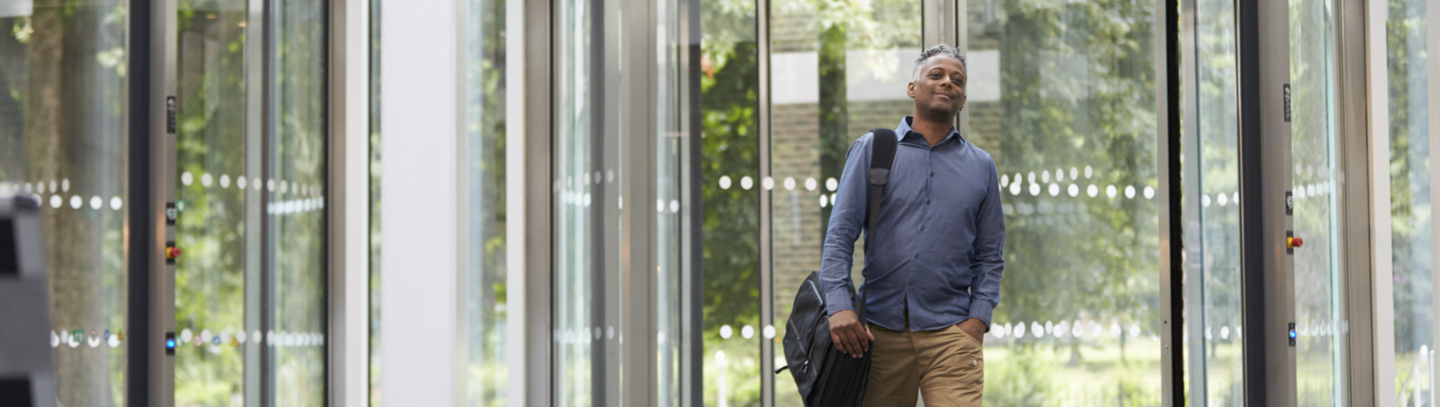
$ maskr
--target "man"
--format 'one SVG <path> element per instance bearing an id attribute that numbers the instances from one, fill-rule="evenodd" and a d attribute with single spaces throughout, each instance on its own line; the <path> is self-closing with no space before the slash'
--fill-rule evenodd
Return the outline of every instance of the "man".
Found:
<path id="1" fill-rule="evenodd" d="M 919 392 L 927 407 L 980 406 L 983 380 L 982 340 L 999 299 L 1004 233 L 998 175 L 993 159 L 985 152 L 963 139 L 953 125 L 955 116 L 965 105 L 966 68 L 963 54 L 943 43 L 922 52 L 906 92 L 914 101 L 913 116 L 904 118 L 896 130 L 898 146 L 875 229 L 864 231 L 875 235 L 872 252 L 866 253 L 864 272 L 868 321 L 860 322 L 852 305 L 854 293 L 850 274 L 854 244 L 867 218 L 867 191 L 873 133 L 863 136 L 850 147 L 825 242 L 820 278 L 828 306 L 832 339 L 841 351 L 858 358 L 873 347 L 869 381 L 862 406 L 914 406 Z"/>

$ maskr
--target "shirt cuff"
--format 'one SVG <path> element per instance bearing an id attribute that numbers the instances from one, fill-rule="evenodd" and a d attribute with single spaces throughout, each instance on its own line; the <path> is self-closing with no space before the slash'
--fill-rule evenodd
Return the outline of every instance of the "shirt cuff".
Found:
<path id="1" fill-rule="evenodd" d="M 969 317 L 981 320 L 985 326 L 985 331 L 987 334 L 990 330 L 991 323 L 994 306 L 987 301 L 973 301 L 969 310 Z"/>
<path id="2" fill-rule="evenodd" d="M 841 311 L 854 311 L 853 303 L 853 299 L 848 290 L 842 289 L 836 289 L 826 294 L 826 304 L 828 315 L 832 315 Z"/>

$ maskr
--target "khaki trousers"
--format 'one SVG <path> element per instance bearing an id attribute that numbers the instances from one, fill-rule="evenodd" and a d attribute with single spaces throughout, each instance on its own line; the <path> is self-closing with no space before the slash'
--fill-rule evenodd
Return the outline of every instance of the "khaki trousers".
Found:
<path id="1" fill-rule="evenodd" d="M 862 407 L 916 407 L 917 392 L 922 396 L 926 407 L 981 407 L 984 359 L 981 343 L 955 325 L 936 331 L 894 331 L 870 323 L 871 332 L 875 339 L 872 348 L 871 367 Z"/>

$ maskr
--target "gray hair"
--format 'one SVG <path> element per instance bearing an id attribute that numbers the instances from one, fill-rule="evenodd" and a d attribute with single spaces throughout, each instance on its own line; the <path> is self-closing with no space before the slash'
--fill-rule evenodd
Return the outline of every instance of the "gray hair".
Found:
<path id="1" fill-rule="evenodd" d="M 959 50 L 944 43 L 940 43 L 925 50 L 915 62 L 915 66 L 912 78 L 912 82 L 918 82 L 920 78 L 922 69 L 927 61 L 931 58 L 937 56 L 946 56 L 958 60 L 967 71 L 966 80 L 968 83 L 968 68 L 965 57 Z"/>

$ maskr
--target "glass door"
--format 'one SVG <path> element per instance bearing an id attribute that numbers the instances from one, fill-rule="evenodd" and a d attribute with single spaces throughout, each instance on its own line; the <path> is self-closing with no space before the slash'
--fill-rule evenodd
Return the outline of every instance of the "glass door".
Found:
<path id="1" fill-rule="evenodd" d="M 1334 62 L 1331 0 L 1289 0 L 1290 69 L 1292 108 L 1291 134 L 1293 216 L 1294 235 L 1298 238 L 1292 259 L 1294 278 L 1296 338 L 1295 346 L 1297 406 L 1331 406 L 1348 404 L 1345 395 L 1345 328 L 1341 266 L 1339 205 L 1341 201 L 1336 193 L 1339 174 L 1334 89 Z"/>

